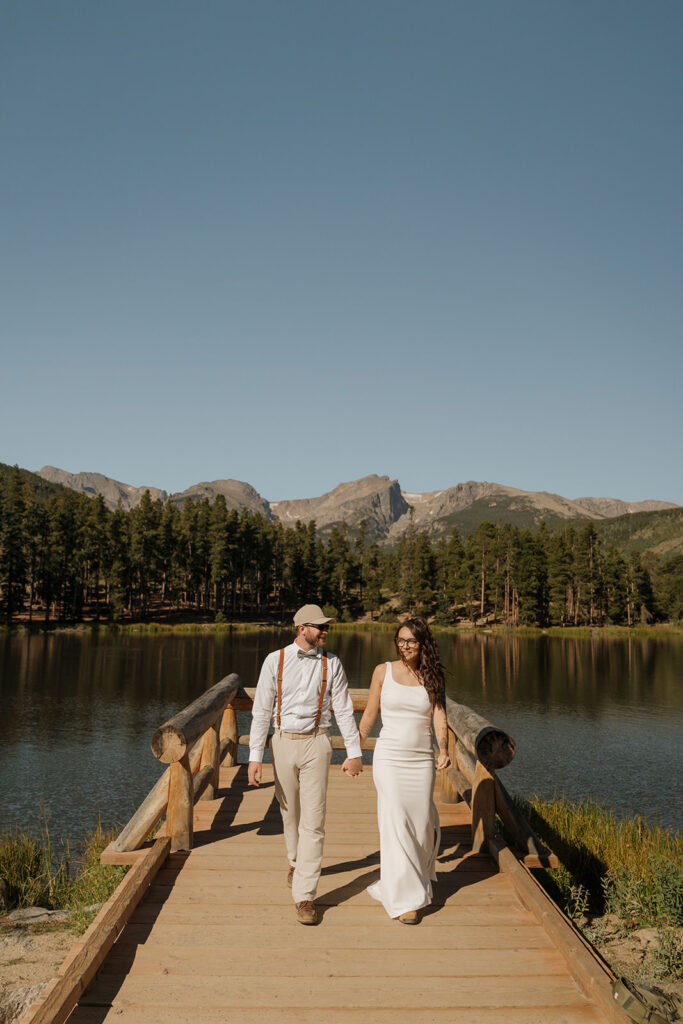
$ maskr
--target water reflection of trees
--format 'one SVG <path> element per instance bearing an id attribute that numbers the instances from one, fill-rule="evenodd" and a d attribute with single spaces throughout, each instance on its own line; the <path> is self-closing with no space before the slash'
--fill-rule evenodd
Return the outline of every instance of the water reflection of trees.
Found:
<path id="1" fill-rule="evenodd" d="M 0 795 L 0 817 L 23 824 L 32 821 L 43 798 L 50 802 L 57 833 L 63 816 L 71 829 L 90 827 L 99 806 L 107 822 L 126 819 L 160 772 L 148 746 L 155 728 L 228 672 L 237 670 L 246 685 L 255 684 L 265 654 L 290 640 L 291 632 L 270 630 L 251 634 L 142 637 L 80 634 L 0 635 Z M 676 752 L 675 724 L 682 705 L 683 642 L 634 638 L 620 640 L 441 634 L 439 638 L 451 696 L 477 709 L 510 732 L 518 742 L 518 756 L 509 768 L 509 785 L 521 792 L 597 793 L 625 812 L 652 807 L 667 820 L 669 797 L 659 798 L 659 781 Z M 391 633 L 332 632 L 328 645 L 342 657 L 352 686 L 368 686 L 374 664 L 395 657 Z M 610 782 L 597 768 L 608 757 L 616 767 Z M 240 733 L 249 731 L 249 716 L 239 714 Z"/>
<path id="2" fill-rule="evenodd" d="M 112 730 L 133 736 L 179 709 L 228 672 L 237 670 L 246 685 L 255 685 L 263 658 L 269 651 L 291 640 L 291 634 L 274 630 L 251 634 L 144 637 L 54 634 L 4 637 L 0 642 L 3 710 L 0 733 L 8 744 L 19 731 L 32 730 L 46 741 L 58 740 L 65 728 L 85 738 L 91 730 Z M 545 709 L 564 706 L 590 711 L 617 705 L 643 705 L 654 707 L 681 707 L 680 682 L 683 666 L 683 643 L 642 638 L 610 639 L 598 637 L 592 639 L 442 634 L 439 640 L 451 696 L 474 706 L 517 704 Z M 341 656 L 352 686 L 368 686 L 374 664 L 395 657 L 392 636 L 382 633 L 331 633 L 329 647 Z"/>

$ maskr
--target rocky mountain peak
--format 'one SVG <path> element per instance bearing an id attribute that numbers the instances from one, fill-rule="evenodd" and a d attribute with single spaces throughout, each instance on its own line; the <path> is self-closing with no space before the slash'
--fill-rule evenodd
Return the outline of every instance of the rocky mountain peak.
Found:
<path id="1" fill-rule="evenodd" d="M 305 523 L 315 520 L 317 527 L 324 531 L 343 522 L 355 529 L 365 519 L 369 537 L 385 537 L 393 522 L 408 510 L 408 505 L 402 494 L 397 480 L 392 480 L 387 476 L 370 475 L 358 480 L 340 484 L 331 491 L 316 498 L 279 501 L 270 503 L 274 514 L 286 525 L 293 525 L 298 520 Z"/>
<path id="2" fill-rule="evenodd" d="M 433 492 L 402 492 L 398 480 L 372 474 L 354 481 L 345 482 L 318 497 L 267 502 L 249 483 L 228 478 L 199 483 L 171 496 L 171 500 L 181 507 L 185 501 L 206 498 L 212 502 L 219 493 L 224 496 L 228 508 L 259 513 L 267 520 L 279 520 L 286 526 L 314 521 L 323 535 L 343 523 L 354 533 L 365 519 L 367 539 L 395 543 L 409 526 L 411 507 L 415 527 L 434 535 L 445 534 L 455 526 L 467 534 L 482 521 L 505 522 L 532 528 L 542 520 L 607 519 L 633 512 L 665 510 L 679 507 L 672 503 L 659 501 L 628 502 L 609 498 L 584 498 L 573 500 L 547 492 L 530 492 L 495 483 L 471 481 Z M 114 509 L 119 503 L 128 510 L 138 504 L 147 489 L 153 499 L 167 500 L 167 492 L 157 488 L 133 487 L 97 473 L 71 473 L 46 465 L 38 473 L 43 479 L 91 495 L 101 494 L 109 507 Z"/>
<path id="3" fill-rule="evenodd" d="M 36 474 L 49 482 L 60 484 L 76 491 L 81 492 L 93 497 L 100 493 L 109 509 L 114 509 L 120 503 L 123 508 L 128 510 L 138 505 L 145 491 L 149 490 L 151 499 L 166 501 L 167 492 L 156 487 L 136 487 L 113 479 L 96 472 L 81 472 L 73 474 L 53 466 L 46 465 Z"/>

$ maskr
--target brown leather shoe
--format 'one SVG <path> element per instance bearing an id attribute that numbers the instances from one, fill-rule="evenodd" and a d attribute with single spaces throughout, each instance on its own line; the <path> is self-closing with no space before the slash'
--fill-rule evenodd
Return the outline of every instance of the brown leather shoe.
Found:
<path id="1" fill-rule="evenodd" d="M 296 903 L 297 920 L 304 925 L 316 925 L 318 922 L 318 912 L 316 906 L 312 901 L 307 900 Z"/>
<path id="2" fill-rule="evenodd" d="M 287 878 L 287 884 L 291 886 L 293 881 L 294 871 L 295 870 L 293 866 L 290 866 L 288 871 Z"/>
<path id="3" fill-rule="evenodd" d="M 398 920 L 402 923 L 408 925 L 417 925 L 419 922 L 419 915 L 417 911 L 411 911 L 403 914 L 399 916 Z"/>

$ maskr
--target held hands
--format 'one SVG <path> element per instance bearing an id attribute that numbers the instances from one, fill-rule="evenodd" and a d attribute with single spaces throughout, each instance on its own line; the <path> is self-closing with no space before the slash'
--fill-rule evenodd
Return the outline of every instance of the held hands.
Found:
<path id="1" fill-rule="evenodd" d="M 358 777 L 362 772 L 363 770 L 361 757 L 349 758 L 347 757 L 341 767 L 342 772 L 348 775 L 352 778 Z"/>
<path id="2" fill-rule="evenodd" d="M 451 762 L 446 748 L 440 748 L 438 756 L 436 760 L 435 765 L 436 770 L 442 770 L 450 766 Z"/>
<path id="3" fill-rule="evenodd" d="M 260 785 L 262 778 L 262 762 L 250 761 L 248 767 L 248 781 L 249 785 L 258 787 Z"/>

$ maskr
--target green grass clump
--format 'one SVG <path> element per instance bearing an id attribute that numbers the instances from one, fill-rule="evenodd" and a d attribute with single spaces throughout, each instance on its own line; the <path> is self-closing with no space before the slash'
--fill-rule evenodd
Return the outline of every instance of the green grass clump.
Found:
<path id="1" fill-rule="evenodd" d="M 69 925 L 79 931 L 84 931 L 97 912 L 89 907 L 106 902 L 128 870 L 124 867 L 101 866 L 100 854 L 116 834 L 116 830 L 104 831 L 99 820 L 94 829 L 87 833 L 72 863 L 70 845 L 67 841 L 60 856 L 55 854 L 46 824 L 40 837 L 15 830 L 0 835 L 0 876 L 6 883 L 9 909 L 40 906 L 50 909 L 67 909 L 71 911 Z"/>
<path id="2" fill-rule="evenodd" d="M 69 869 L 70 862 L 68 844 L 60 858 L 54 859 L 49 833 L 46 828 L 44 834 L 38 838 L 14 829 L 0 836 L 0 877 L 5 881 L 7 888 L 7 899 L 10 907 L 46 906 L 50 908 L 61 906 L 64 893 L 68 887 Z"/>
<path id="3" fill-rule="evenodd" d="M 656 980 L 671 978 L 680 980 L 683 975 L 683 948 L 681 944 L 680 928 L 663 926 L 657 929 L 657 945 L 650 956 L 650 969 Z"/>
<path id="4" fill-rule="evenodd" d="M 103 850 L 117 836 L 117 829 L 104 830 L 99 819 L 96 827 L 86 834 L 81 846 L 76 871 L 70 880 L 70 886 L 64 897 L 64 906 L 71 910 L 71 924 L 77 931 L 84 932 L 96 914 L 97 909 L 87 909 L 107 901 L 119 884 L 128 869 L 121 866 L 103 866 L 100 862 L 100 856 Z"/>
<path id="5" fill-rule="evenodd" d="M 606 911 L 617 915 L 627 928 L 647 926 L 683 926 L 683 866 L 667 859 L 651 856 L 646 870 L 637 874 L 622 865 L 609 869 L 603 881 Z"/>
<path id="6" fill-rule="evenodd" d="M 522 804 L 522 810 L 539 836 L 559 858 L 559 869 L 544 870 L 541 880 L 555 898 L 570 911 L 580 886 L 587 892 L 587 907 L 595 913 L 615 913 L 626 929 L 642 927 L 679 927 L 683 925 L 683 837 L 679 834 L 645 822 L 641 817 L 618 819 L 610 808 L 591 799 L 578 803 L 559 798 L 548 802 L 535 796 Z"/>

